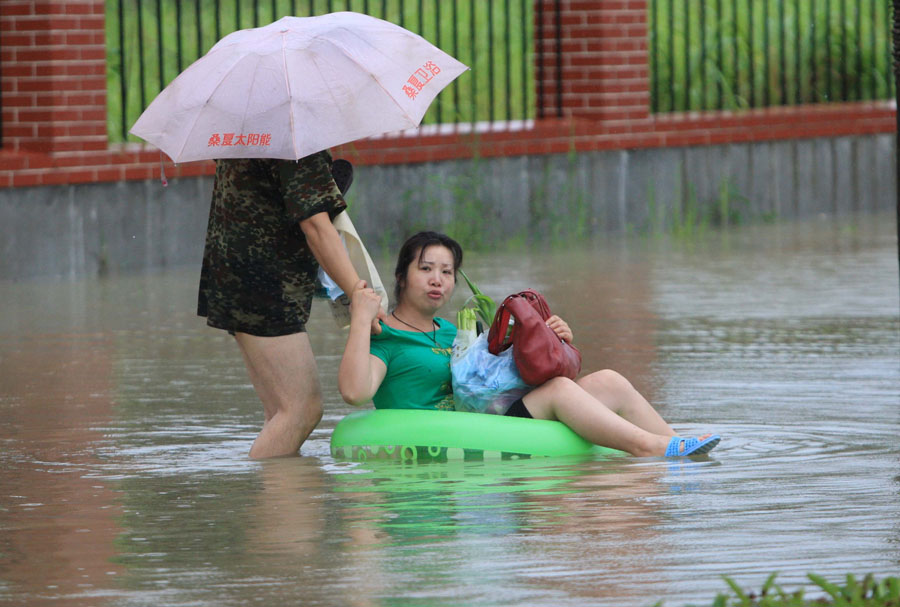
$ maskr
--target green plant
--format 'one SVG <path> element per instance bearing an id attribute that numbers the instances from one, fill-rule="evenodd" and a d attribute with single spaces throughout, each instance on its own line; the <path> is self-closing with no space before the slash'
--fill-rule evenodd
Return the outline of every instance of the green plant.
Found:
<path id="1" fill-rule="evenodd" d="M 458 270 L 469 287 L 473 294 L 463 305 L 463 309 L 467 309 L 470 303 L 474 303 L 475 307 L 474 312 L 485 326 L 490 326 L 493 321 L 496 311 L 496 305 L 493 299 L 482 292 L 473 281 L 472 282 L 462 269 Z M 473 320 L 470 315 L 465 314 L 460 318 L 460 322 Z"/>
<path id="2" fill-rule="evenodd" d="M 574 133 L 570 137 L 570 146 L 567 155 L 566 178 L 560 193 L 559 200 L 562 212 L 557 211 L 551 214 L 553 220 L 551 226 L 551 239 L 557 242 L 568 242 L 572 239 L 580 240 L 586 238 L 590 233 L 589 218 L 590 211 L 584 190 L 580 188 L 577 182 L 578 166 L 578 156 L 574 141 Z"/>
<path id="3" fill-rule="evenodd" d="M 685 199 L 680 205 L 676 205 L 675 214 L 671 230 L 674 236 L 685 239 L 689 239 L 705 232 L 708 227 L 709 221 L 709 214 L 703 211 L 697 198 L 695 186 L 689 182 L 686 187 L 687 193 Z"/>
<path id="4" fill-rule="evenodd" d="M 656 198 L 656 182 L 650 181 L 647 191 L 647 203 L 649 222 L 649 230 L 652 235 L 656 236 L 665 232 L 664 221 L 660 215 L 661 211 Z"/>
<path id="5" fill-rule="evenodd" d="M 835 584 L 816 574 L 808 574 L 809 579 L 825 592 L 826 596 L 819 598 L 808 598 L 802 588 L 791 592 L 786 591 L 774 581 L 778 573 L 772 573 L 766 580 L 758 593 L 745 590 L 731 578 L 726 576 L 724 580 L 731 590 L 731 594 L 720 594 L 712 601 L 712 607 L 896 607 L 900 607 L 900 577 L 887 577 L 879 581 L 872 574 L 868 574 L 860 581 L 852 574 L 847 574 L 844 586 Z"/>
<path id="6" fill-rule="evenodd" d="M 655 184 L 650 182 L 647 189 L 647 205 L 648 223 L 644 229 L 651 235 L 659 235 L 667 232 L 678 238 L 687 239 L 696 237 L 704 233 L 711 226 L 727 227 L 745 224 L 754 219 L 748 212 L 750 200 L 738 190 L 736 185 L 727 176 L 720 181 L 715 197 L 701 201 L 697 195 L 695 185 L 688 182 L 683 188 L 685 194 L 683 200 L 674 200 L 671 212 L 667 213 L 657 199 Z M 763 222 L 771 222 L 775 219 L 774 212 L 765 212 L 756 217 Z"/>
<path id="7" fill-rule="evenodd" d="M 491 243 L 493 221 L 489 220 L 495 206 L 490 200 L 486 200 L 479 195 L 483 188 L 483 164 L 479 156 L 475 156 L 470 162 L 466 170 L 458 175 L 448 178 L 439 186 L 450 193 L 451 215 L 445 230 L 454 236 L 464 248 L 479 248 Z"/>
<path id="8" fill-rule="evenodd" d="M 737 191 L 736 187 L 731 180 L 726 177 L 719 183 L 718 195 L 712 218 L 713 223 L 720 226 L 737 225 L 741 224 L 745 219 L 741 212 L 741 207 L 745 207 L 749 203 L 749 199 Z"/>
<path id="9" fill-rule="evenodd" d="M 889 99 L 893 97 L 890 59 L 890 2 L 856 2 L 849 11 L 846 2 L 756 0 L 744 3 L 684 3 L 671 0 L 652 0 L 648 6 L 649 53 L 652 109 L 657 112 L 728 109 L 870 99 Z"/>

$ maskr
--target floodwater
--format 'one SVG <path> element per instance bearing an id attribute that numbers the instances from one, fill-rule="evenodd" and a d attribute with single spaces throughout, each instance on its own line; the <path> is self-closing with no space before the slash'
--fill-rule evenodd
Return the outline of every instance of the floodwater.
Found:
<path id="1" fill-rule="evenodd" d="M 246 457 L 262 415 L 232 339 L 193 316 L 197 269 L 64 283 L 0 283 L 0 603 L 19 605 L 300 605 L 345 606 L 592 605 L 627 606 L 706 604 L 726 589 L 723 574 L 756 589 L 772 571 L 786 590 L 808 584 L 807 571 L 840 583 L 846 573 L 888 575 L 900 571 L 900 310 L 895 223 L 890 215 L 746 228 L 702 234 L 690 243 L 677 239 L 621 237 L 546 252 L 470 254 L 465 268 L 495 298 L 522 287 L 537 287 L 573 327 L 587 368 L 614 367 L 630 377 L 676 428 L 688 434 L 711 430 L 725 437 L 709 458 L 695 461 L 603 456 L 431 464 L 335 462 L 328 451 L 331 429 L 348 410 L 333 388 L 343 339 L 322 304 L 315 307 L 312 336 L 326 397 L 326 417 L 297 457 L 256 463 Z"/>

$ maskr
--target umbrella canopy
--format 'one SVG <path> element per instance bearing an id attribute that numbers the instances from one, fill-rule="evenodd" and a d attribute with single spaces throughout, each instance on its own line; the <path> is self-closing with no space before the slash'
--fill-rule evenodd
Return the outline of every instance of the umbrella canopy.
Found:
<path id="1" fill-rule="evenodd" d="M 321 150 L 374 135 L 416 127 L 437 94 L 468 67 L 414 33 L 389 22 L 358 13 L 341 12 L 315 17 L 285 17 L 264 27 L 236 31 L 222 38 L 210 51 L 186 69 L 156 97 L 129 131 L 160 148 L 175 162 L 221 158 L 270 158 L 297 159 Z"/>

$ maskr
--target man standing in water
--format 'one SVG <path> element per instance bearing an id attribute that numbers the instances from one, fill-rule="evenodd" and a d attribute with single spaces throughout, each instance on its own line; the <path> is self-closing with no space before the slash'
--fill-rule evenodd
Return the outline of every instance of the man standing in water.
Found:
<path id="1" fill-rule="evenodd" d="M 306 331 L 319 264 L 348 295 L 360 279 L 331 220 L 347 207 L 342 195 L 353 178 L 349 171 L 337 177 L 342 187 L 334 180 L 330 153 L 324 150 L 296 161 L 271 159 L 237 159 L 217 160 L 216 170 L 198 299 L 198 315 L 207 317 L 207 325 L 228 331 L 237 339 L 250 379 L 263 405 L 265 422 L 249 453 L 252 458 L 264 458 L 295 454 L 322 417 L 322 399 L 315 361 Z"/>

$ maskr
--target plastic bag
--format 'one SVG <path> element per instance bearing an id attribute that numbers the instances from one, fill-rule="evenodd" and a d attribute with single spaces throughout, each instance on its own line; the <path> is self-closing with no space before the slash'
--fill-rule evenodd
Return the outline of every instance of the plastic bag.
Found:
<path id="1" fill-rule="evenodd" d="M 467 348 L 457 347 L 457 342 L 468 340 L 472 336 L 458 334 L 451 360 L 452 385 L 456 410 L 463 411 L 504 415 L 514 401 L 522 397 L 533 389 L 522 381 L 515 364 L 511 347 L 498 355 L 489 354 L 487 346 L 487 333 L 481 333 Z"/>
<path id="2" fill-rule="evenodd" d="M 456 360 L 463 356 L 465 352 L 474 342 L 476 340 L 477 334 L 475 329 L 458 329 L 457 334 L 452 346 L 452 357 L 451 362 Z"/>
<path id="3" fill-rule="evenodd" d="M 335 300 L 339 297 L 344 294 L 343 290 L 337 284 L 324 270 L 321 265 L 318 270 L 317 277 L 321 288 L 324 292 L 324 296 L 331 300 Z"/>

